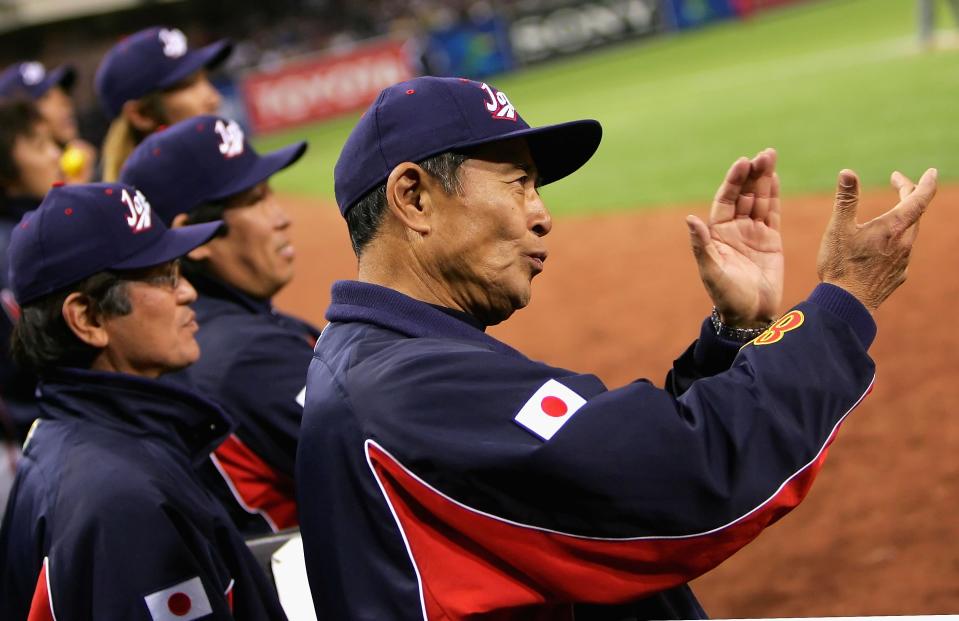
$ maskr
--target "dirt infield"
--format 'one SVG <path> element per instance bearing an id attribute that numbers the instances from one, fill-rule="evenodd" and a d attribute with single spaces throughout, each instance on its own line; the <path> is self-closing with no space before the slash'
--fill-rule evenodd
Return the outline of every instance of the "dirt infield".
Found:
<path id="1" fill-rule="evenodd" d="M 959 229 L 959 185 L 943 189 L 924 220 L 908 281 L 878 314 L 879 335 L 871 351 L 879 366 L 875 391 L 845 423 L 814 488 L 803 505 L 730 560 L 693 585 L 713 617 L 760 617 L 958 613 L 959 609 L 959 334 L 954 325 L 959 292 L 959 275 L 956 270 Z M 551 254 L 544 273 L 536 280 L 532 305 L 490 332 L 531 356 L 559 366 L 597 374 L 611 387 L 643 376 L 660 385 L 671 362 L 695 337 L 709 306 L 690 255 L 682 208 L 557 221 L 548 242 Z M 343 221 L 333 206 L 288 199 L 294 218 L 299 271 L 296 281 L 276 300 L 279 306 L 322 324 L 331 281 L 356 275 Z M 786 304 L 801 300 L 815 285 L 815 253 L 831 207 L 830 197 L 785 200 L 783 222 L 787 264 Z M 867 193 L 860 209 L 860 222 L 893 204 L 893 191 Z M 706 211 L 705 204 L 690 208 L 701 215 Z"/>

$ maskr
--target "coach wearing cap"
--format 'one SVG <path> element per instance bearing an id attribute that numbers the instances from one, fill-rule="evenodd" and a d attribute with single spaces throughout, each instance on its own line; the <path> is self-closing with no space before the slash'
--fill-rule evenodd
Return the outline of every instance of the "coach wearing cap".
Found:
<path id="1" fill-rule="evenodd" d="M 48 71 L 42 63 L 35 61 L 28 61 L 12 64 L 0 74 L 0 98 L 25 98 L 35 101 L 39 110 L 49 125 L 55 139 L 62 147 L 77 138 L 77 123 L 72 102 L 69 95 L 76 80 L 76 70 L 70 65 L 60 66 Z"/>
<path id="2" fill-rule="evenodd" d="M 13 355 L 38 371 L 40 416 L 26 443 L 10 503 L 0 531 L 0 594 L 5 618 L 79 620 L 199 618 L 212 613 L 218 619 L 283 619 L 276 595 L 222 508 L 197 482 L 192 467 L 228 434 L 228 423 L 219 407 L 195 394 L 157 381 L 158 376 L 187 367 L 198 358 L 193 288 L 179 273 L 178 258 L 210 239 L 221 223 L 215 222 L 170 230 L 153 214 L 147 198 L 133 187 L 119 184 L 92 184 L 53 188 L 36 211 L 28 213 L 14 232 L 9 251 L 13 290 L 23 309 L 14 333 Z"/>
<path id="3" fill-rule="evenodd" d="M 93 173 L 96 157 L 96 148 L 79 137 L 75 107 L 70 95 L 76 80 L 76 70 L 70 65 L 60 66 L 48 71 L 42 63 L 35 61 L 27 61 L 11 65 L 0 74 L 0 98 L 9 99 L 24 98 L 33 100 L 47 124 L 53 138 L 60 147 L 71 152 L 67 173 L 68 181 L 75 182 L 89 181 Z"/>
<path id="4" fill-rule="evenodd" d="M 207 71 L 218 67 L 232 52 L 232 42 L 221 40 L 197 49 L 190 48 L 185 34 L 180 29 L 156 26 L 137 32 L 123 39 L 108 51 L 98 67 L 95 77 L 95 89 L 101 104 L 112 122 L 105 138 L 102 150 L 103 180 L 115 181 L 126 158 L 143 139 L 162 125 L 169 125 L 196 115 L 216 113 L 221 105 L 221 96 L 208 79 Z"/>
<path id="5" fill-rule="evenodd" d="M 935 190 L 935 172 L 926 173 L 917 190 L 902 176 L 894 177 L 903 199 L 893 214 L 859 228 L 855 223 L 854 175 L 843 172 L 843 188 L 819 262 L 823 285 L 780 319 L 782 260 L 774 150 L 735 162 L 720 189 L 708 225 L 693 217 L 688 220 L 703 281 L 717 307 L 714 319 L 705 319 L 698 341 L 677 361 L 663 391 L 644 380 L 610 390 L 597 378 L 533 361 L 483 332 L 529 302 L 532 278 L 543 270 L 553 221 L 537 189 L 578 169 L 600 143 L 600 125 L 588 120 L 530 129 L 506 94 L 485 84 L 457 79 L 418 78 L 384 90 L 352 130 L 335 168 L 335 192 L 359 259 L 359 280 L 334 283 L 325 329 L 310 365 L 296 476 L 306 562 L 317 611 L 335 619 L 578 619 L 695 618 L 705 614 L 685 583 L 720 563 L 797 504 L 808 490 L 838 425 L 869 389 L 875 373 L 866 350 L 876 333 L 871 311 L 900 283 L 918 217 Z"/>
<path id="6" fill-rule="evenodd" d="M 155 211 L 166 223 L 197 223 L 222 218 L 225 232 L 207 244 L 191 252 L 183 265 L 200 296 L 194 305 L 200 327 L 197 337 L 202 351 L 200 361 L 178 376 L 194 385 L 200 393 L 220 403 L 237 425 L 233 434 L 217 448 L 204 468 L 204 478 L 229 510 L 239 528 L 247 534 L 275 531 L 297 525 L 296 505 L 292 480 L 307 369 L 319 331 L 305 322 L 275 310 L 270 299 L 293 278 L 295 252 L 290 237 L 291 220 L 270 189 L 270 177 L 297 161 L 307 149 L 304 141 L 261 156 L 250 146 L 237 122 L 214 116 L 200 116 L 182 122 L 150 136 L 136 149 L 122 171 L 121 180 L 139 187 L 150 196 Z"/>
<path id="7" fill-rule="evenodd" d="M 52 185 L 62 180 L 58 162 L 62 152 L 52 138 L 49 125 L 40 114 L 33 102 L 22 99 L 0 100 L 0 400 L 3 406 L 0 414 L 1 436 L 6 435 L 8 425 L 7 414 L 14 434 L 21 442 L 37 414 L 35 400 L 35 379 L 32 374 L 14 364 L 9 354 L 9 341 L 13 326 L 19 315 L 19 309 L 9 287 L 8 276 L 7 249 L 12 232 L 24 214 L 36 208 Z"/>

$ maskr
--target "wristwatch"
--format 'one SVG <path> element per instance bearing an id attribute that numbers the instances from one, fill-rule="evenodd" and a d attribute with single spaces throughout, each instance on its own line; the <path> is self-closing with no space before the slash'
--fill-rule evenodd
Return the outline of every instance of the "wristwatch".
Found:
<path id="1" fill-rule="evenodd" d="M 744 343 L 753 340 L 767 330 L 773 322 L 770 322 L 767 326 L 758 328 L 738 328 L 727 326 L 722 323 L 717 307 L 713 306 L 710 318 L 715 333 L 720 337 L 726 339 Z"/>

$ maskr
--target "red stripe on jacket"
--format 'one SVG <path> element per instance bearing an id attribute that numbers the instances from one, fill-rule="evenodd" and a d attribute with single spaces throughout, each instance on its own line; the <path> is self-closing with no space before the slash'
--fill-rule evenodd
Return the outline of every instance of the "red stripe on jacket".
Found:
<path id="1" fill-rule="evenodd" d="M 236 435 L 232 434 L 212 453 L 211 458 L 226 482 L 238 503 L 249 513 L 258 513 L 264 517 L 274 532 L 285 529 L 298 526 L 297 509 L 292 478 L 274 469 L 247 446 Z"/>
<path id="2" fill-rule="evenodd" d="M 27 619 L 27 621 L 55 621 L 49 590 L 48 573 L 48 558 L 45 556 L 38 578 Z"/>
<path id="3" fill-rule="evenodd" d="M 718 565 L 797 505 L 804 498 L 823 463 L 838 426 L 816 459 L 792 476 L 770 499 L 730 524 L 705 533 L 679 537 L 648 537 L 628 539 L 605 539 L 576 536 L 507 521 L 460 504 L 424 482 L 373 441 L 367 441 L 367 458 L 408 544 L 408 548 L 421 581 L 421 591 L 427 619 L 457 619 L 491 611 L 503 611 L 490 619 L 533 618 L 531 611 L 541 608 L 547 619 L 566 619 L 570 602 L 613 604 L 630 602 L 688 582 Z"/>

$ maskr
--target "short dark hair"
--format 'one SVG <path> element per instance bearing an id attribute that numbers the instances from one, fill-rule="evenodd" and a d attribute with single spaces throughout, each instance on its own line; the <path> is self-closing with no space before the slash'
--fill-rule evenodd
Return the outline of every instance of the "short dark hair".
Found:
<path id="1" fill-rule="evenodd" d="M 183 225 L 190 225 L 207 223 L 223 219 L 223 216 L 230 198 L 203 203 L 187 213 L 187 219 Z M 215 277 L 206 260 L 197 261 L 185 256 L 181 258 L 181 267 L 186 278 L 193 283 L 195 277 L 204 277 L 208 278 Z M 228 225 L 224 222 L 217 230 L 215 237 L 222 237 L 228 235 Z"/>
<path id="2" fill-rule="evenodd" d="M 353 249 L 357 257 L 375 236 L 378 230 L 387 206 L 386 193 L 386 184 L 385 182 L 361 198 L 346 214 L 347 225 Z M 441 183 L 441 187 L 449 194 L 459 193 L 461 189 L 458 173 L 460 166 L 468 159 L 468 155 L 461 152 L 447 151 L 416 163 Z"/>
<path id="3" fill-rule="evenodd" d="M 85 279 L 79 283 L 26 304 L 21 309 L 21 314 L 13 329 L 10 347 L 12 357 L 17 364 L 40 374 L 55 367 L 68 367 L 89 368 L 101 350 L 85 343 L 76 336 L 67 324 L 62 315 L 63 304 L 71 293 L 78 292 L 87 297 L 97 313 L 105 317 L 123 316 L 129 314 L 132 308 L 123 279 L 113 272 L 100 272 Z"/>
<path id="4" fill-rule="evenodd" d="M 14 161 L 13 152 L 17 138 L 32 135 L 37 125 L 42 122 L 43 118 L 34 103 L 27 99 L 16 98 L 0 100 L 0 194 L 3 188 L 17 182 L 21 176 L 21 172 Z"/>
<path id="5" fill-rule="evenodd" d="M 218 220 L 222 220 L 224 212 L 226 208 L 226 200 L 204 203 L 187 212 L 187 219 L 184 224 L 191 225 L 212 222 Z M 219 234 L 225 234 L 225 231 L 218 231 Z"/>

